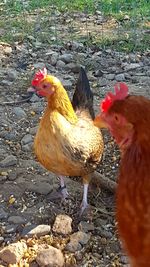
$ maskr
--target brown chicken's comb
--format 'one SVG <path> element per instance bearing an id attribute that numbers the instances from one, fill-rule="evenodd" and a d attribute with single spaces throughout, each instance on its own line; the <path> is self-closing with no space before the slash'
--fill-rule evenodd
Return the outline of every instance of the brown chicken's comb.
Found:
<path id="1" fill-rule="evenodd" d="M 32 86 L 37 86 L 39 83 L 40 82 L 47 76 L 47 70 L 48 69 L 44 68 L 43 69 L 38 71 L 35 75 L 33 80 L 32 81 Z"/>
<path id="2" fill-rule="evenodd" d="M 115 88 L 115 92 L 114 94 L 110 92 L 109 91 L 105 98 L 101 103 L 100 108 L 102 112 L 107 112 L 108 110 L 111 106 L 115 100 L 122 100 L 126 98 L 128 94 L 128 86 L 124 83 L 119 83 L 115 85 L 114 90 Z"/>

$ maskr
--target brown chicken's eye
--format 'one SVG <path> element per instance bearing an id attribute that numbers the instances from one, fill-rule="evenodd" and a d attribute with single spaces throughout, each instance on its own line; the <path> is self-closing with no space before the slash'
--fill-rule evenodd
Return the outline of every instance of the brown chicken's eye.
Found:
<path id="1" fill-rule="evenodd" d="M 47 89 L 48 85 L 47 87 L 47 84 L 43 84 L 43 89 Z"/>
<path id="2" fill-rule="evenodd" d="M 115 114 L 114 117 L 115 121 L 118 122 L 119 122 L 119 116 Z"/>

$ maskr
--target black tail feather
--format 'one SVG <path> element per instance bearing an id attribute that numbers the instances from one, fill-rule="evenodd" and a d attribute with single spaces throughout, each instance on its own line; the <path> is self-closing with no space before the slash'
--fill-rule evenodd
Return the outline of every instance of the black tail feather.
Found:
<path id="1" fill-rule="evenodd" d="M 77 83 L 75 91 L 73 96 L 72 103 L 74 110 L 81 109 L 87 109 L 89 112 L 93 120 L 95 116 L 94 114 L 93 103 L 93 94 L 90 88 L 89 80 L 88 79 L 85 70 L 81 67 L 78 80 Z"/>

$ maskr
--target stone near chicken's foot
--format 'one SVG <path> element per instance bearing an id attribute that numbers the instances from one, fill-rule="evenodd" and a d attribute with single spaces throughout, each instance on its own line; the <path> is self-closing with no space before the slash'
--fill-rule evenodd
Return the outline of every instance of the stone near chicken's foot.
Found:
<path id="1" fill-rule="evenodd" d="M 49 199 L 51 200 L 55 200 L 59 199 L 64 200 L 67 198 L 68 198 L 69 194 L 67 190 L 66 186 L 61 187 L 61 186 L 57 189 L 58 190 L 54 192 L 53 190 L 53 192 L 49 194 Z"/>

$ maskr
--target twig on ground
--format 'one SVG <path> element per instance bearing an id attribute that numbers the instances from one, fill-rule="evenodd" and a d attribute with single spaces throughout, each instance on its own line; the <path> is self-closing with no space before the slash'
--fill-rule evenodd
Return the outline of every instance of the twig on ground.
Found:
<path id="1" fill-rule="evenodd" d="M 101 174 L 96 171 L 92 174 L 92 178 L 91 182 L 92 184 L 100 187 L 104 189 L 108 190 L 113 193 L 115 192 L 117 187 L 117 183 L 113 181 Z"/>

